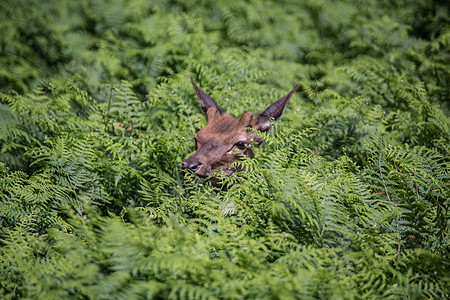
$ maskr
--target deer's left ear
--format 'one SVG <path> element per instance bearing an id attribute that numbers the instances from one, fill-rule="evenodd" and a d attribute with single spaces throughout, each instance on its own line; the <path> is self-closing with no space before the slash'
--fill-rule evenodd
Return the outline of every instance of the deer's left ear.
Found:
<path id="1" fill-rule="evenodd" d="M 253 119 L 251 123 L 251 127 L 261 131 L 268 131 L 271 127 L 271 120 L 276 120 L 280 118 L 284 111 L 289 100 L 294 93 L 298 89 L 298 84 L 296 84 L 293 90 L 288 94 L 278 100 L 272 104 L 261 113 L 256 116 Z"/>

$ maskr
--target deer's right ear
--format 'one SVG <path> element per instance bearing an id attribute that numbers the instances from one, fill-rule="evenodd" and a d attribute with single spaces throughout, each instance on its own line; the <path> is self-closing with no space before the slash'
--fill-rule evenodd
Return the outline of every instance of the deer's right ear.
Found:
<path id="1" fill-rule="evenodd" d="M 298 84 L 296 84 L 293 90 L 288 94 L 278 100 L 271 105 L 253 119 L 251 123 L 252 127 L 258 130 L 263 131 L 268 131 L 271 127 L 272 120 L 274 121 L 280 118 L 284 111 L 289 100 L 294 93 L 298 89 Z"/>
<path id="2" fill-rule="evenodd" d="M 207 114 L 208 108 L 213 107 L 222 115 L 224 114 L 223 110 L 219 107 L 215 101 L 208 95 L 196 85 L 191 74 L 190 79 L 199 98 L 200 102 L 200 105 L 204 113 Z"/>

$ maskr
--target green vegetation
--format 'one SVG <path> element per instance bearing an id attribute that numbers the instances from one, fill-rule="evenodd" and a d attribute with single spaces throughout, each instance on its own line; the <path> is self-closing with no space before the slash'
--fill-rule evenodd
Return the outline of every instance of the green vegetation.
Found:
<path id="1" fill-rule="evenodd" d="M 0 1 L 0 299 L 317 299 L 448 299 L 450 295 L 450 105 L 450 24 L 446 1 L 385 0 L 377 1 L 288 0 L 278 1 L 198 0 L 18 1 Z M 243 180 L 235 175 L 227 179 L 233 186 L 223 190 L 180 170 L 180 163 L 194 151 L 193 133 L 207 124 L 189 80 L 189 75 L 230 114 L 238 117 L 245 109 L 258 112 L 291 90 L 297 81 L 300 85 L 281 120 L 268 135 L 253 159 L 241 162 L 252 167 Z"/>

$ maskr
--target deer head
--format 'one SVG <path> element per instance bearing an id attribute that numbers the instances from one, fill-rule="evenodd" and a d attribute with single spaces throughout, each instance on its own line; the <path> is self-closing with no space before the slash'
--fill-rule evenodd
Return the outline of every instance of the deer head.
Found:
<path id="1" fill-rule="evenodd" d="M 206 177 L 221 170 L 228 176 L 237 171 L 235 168 L 230 168 L 230 165 L 241 158 L 240 153 L 250 158 L 255 157 L 251 148 L 252 145 L 258 145 L 262 142 L 262 138 L 253 130 L 248 129 L 251 128 L 264 132 L 270 129 L 272 121 L 279 119 L 283 113 L 289 100 L 298 87 L 298 83 L 291 92 L 275 102 L 262 112 L 256 115 L 249 111 L 245 111 L 239 119 L 227 115 L 217 104 L 214 100 L 197 86 L 191 77 L 191 81 L 199 98 L 201 107 L 207 118 L 207 126 L 196 133 L 195 138 L 195 142 L 196 152 L 184 161 L 181 166 L 182 169 L 188 169 L 192 171 L 200 177 Z"/>

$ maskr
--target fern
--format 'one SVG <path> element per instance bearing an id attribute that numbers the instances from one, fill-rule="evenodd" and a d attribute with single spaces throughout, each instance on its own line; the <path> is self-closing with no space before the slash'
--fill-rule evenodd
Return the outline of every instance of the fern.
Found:
<path id="1" fill-rule="evenodd" d="M 277 1 L 169 1 L 113 0 L 105 2 L 52 0 L 44 2 L 8 1 L 0 2 L 0 147 L 0 298 L 65 298 L 244 299 L 337 298 L 350 299 L 449 298 L 449 128 L 448 8 L 438 1 Z M 298 83 L 301 88 L 291 99 L 283 118 L 269 132 L 262 134 L 264 143 L 254 149 L 255 157 L 233 163 L 241 171 L 227 178 L 222 174 L 204 179 L 179 169 L 182 162 L 195 151 L 192 136 L 207 123 L 189 79 L 189 74 L 230 116 L 239 117 L 245 109 L 258 113 Z"/>
<path id="2" fill-rule="evenodd" d="M 72 203 L 71 194 L 70 190 L 62 186 L 53 183 L 49 177 L 45 175 L 36 175 L 29 178 L 27 175 L 19 171 L 11 173 L 2 165 L 0 185 L 2 195 L 1 200 L 0 219 L 2 228 L 0 235 L 3 239 L 7 233 L 17 228 L 22 228 L 27 231 L 40 234 L 44 233 L 51 227 L 67 228 L 69 227 L 65 220 L 60 216 L 58 207 L 63 207 Z"/>
<path id="3" fill-rule="evenodd" d="M 442 224 L 442 218 L 447 218 L 448 204 L 446 200 L 447 196 L 444 190 L 436 189 L 436 185 L 442 187 L 446 185 L 445 180 L 448 176 L 448 164 L 439 153 L 418 147 L 413 149 L 404 149 L 387 145 L 381 140 L 370 146 L 373 162 L 378 167 L 378 172 L 366 171 L 374 182 L 373 186 L 378 190 L 379 195 L 383 195 L 391 203 L 403 208 L 399 213 L 395 220 L 397 233 L 402 235 L 405 243 L 412 243 L 415 247 L 419 246 L 424 247 L 425 245 L 432 246 L 427 238 L 428 234 L 422 222 L 435 227 L 428 222 L 433 218 L 438 224 Z M 443 228 L 438 225 L 444 231 L 449 230 L 445 224 Z M 436 157 L 431 162 L 429 158 Z M 421 205 L 425 202 L 430 205 Z"/>

